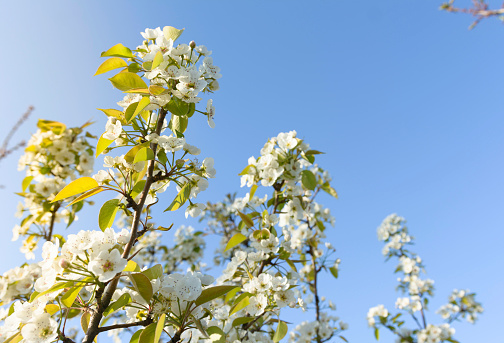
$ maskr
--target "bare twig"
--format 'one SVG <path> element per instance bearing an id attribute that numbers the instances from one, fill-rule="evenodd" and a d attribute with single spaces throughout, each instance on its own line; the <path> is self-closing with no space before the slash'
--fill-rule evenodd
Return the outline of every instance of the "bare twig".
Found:
<path id="1" fill-rule="evenodd" d="M 18 143 L 12 147 L 9 146 L 10 141 L 15 133 L 19 128 L 28 118 L 31 114 L 35 107 L 30 106 L 24 114 L 20 117 L 16 123 L 10 130 L 0 147 L 0 161 L 7 156 L 16 150 L 24 146 L 25 146 L 26 142 L 24 140 Z"/>
<path id="2" fill-rule="evenodd" d="M 457 13 L 466 13 L 470 14 L 476 18 L 474 22 L 469 26 L 469 29 L 473 29 L 480 21 L 486 18 L 493 17 L 499 17 L 504 15 L 504 2 L 499 9 L 489 9 L 489 5 L 487 4 L 485 0 L 472 0 L 473 6 L 469 8 L 459 8 L 454 6 L 454 0 L 450 0 L 450 1 L 441 5 L 440 9 L 448 12 Z"/>

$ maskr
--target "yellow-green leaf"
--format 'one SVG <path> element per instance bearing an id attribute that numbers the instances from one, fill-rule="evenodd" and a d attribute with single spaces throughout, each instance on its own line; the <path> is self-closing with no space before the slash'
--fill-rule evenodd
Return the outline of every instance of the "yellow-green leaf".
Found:
<path id="1" fill-rule="evenodd" d="M 108 116 L 109 116 L 122 120 L 124 119 L 124 114 L 122 111 L 115 109 L 101 109 L 99 108 L 97 109 L 103 112 Z"/>
<path id="2" fill-rule="evenodd" d="M 141 270 L 137 263 L 132 260 L 129 260 L 124 270 L 122 271 L 127 272 L 140 272 Z"/>
<path id="3" fill-rule="evenodd" d="M 170 120 L 169 126 L 172 131 L 176 134 L 178 132 L 183 134 L 186 130 L 188 125 L 188 118 L 189 117 L 185 116 L 172 115 L 171 122 Z"/>
<path id="4" fill-rule="evenodd" d="M 172 39 L 173 42 L 183 33 L 184 29 L 182 29 L 180 30 L 170 26 L 165 26 L 163 29 L 163 31 L 164 35 L 167 40 Z"/>
<path id="5" fill-rule="evenodd" d="M 136 145 L 132 148 L 124 155 L 124 159 L 129 163 L 133 163 L 135 157 L 139 150 L 150 145 L 150 142 L 146 142 L 138 145 Z"/>
<path id="6" fill-rule="evenodd" d="M 128 72 L 121 72 L 109 79 L 114 86 L 120 90 L 125 91 L 136 88 L 148 88 L 146 83 L 142 79 L 141 77 L 134 73 Z"/>
<path id="7" fill-rule="evenodd" d="M 39 297 L 43 295 L 48 294 L 53 292 L 58 291 L 62 289 L 67 287 L 71 287 L 73 284 L 74 283 L 70 281 L 68 282 L 61 282 L 57 283 L 45 291 L 42 292 L 37 294 L 33 299 L 31 298 L 30 297 L 30 302 L 32 302 Z"/>
<path id="8" fill-rule="evenodd" d="M 241 318 L 236 318 L 232 323 L 232 325 L 233 327 L 242 325 L 252 321 L 255 320 L 255 317 L 239 317 Z"/>
<path id="9" fill-rule="evenodd" d="M 97 143 L 96 152 L 95 157 L 97 157 L 115 141 L 111 140 L 110 140 L 103 137 L 103 134 L 101 135 Z"/>
<path id="10" fill-rule="evenodd" d="M 278 324 L 277 328 L 273 337 L 273 341 L 275 342 L 279 342 L 280 340 L 284 338 L 287 333 L 288 329 L 288 327 L 286 323 L 282 321 L 278 320 Z"/>
<path id="11" fill-rule="evenodd" d="M 249 295 L 248 293 L 245 293 L 241 295 L 235 300 L 235 304 L 231 308 L 229 314 L 230 316 L 244 308 L 250 304 L 250 300 Z"/>
<path id="12" fill-rule="evenodd" d="M 166 315 L 164 312 L 159 318 L 158 322 L 157 322 L 155 331 L 155 335 L 153 343 L 158 343 L 161 337 L 164 327 Z"/>
<path id="13" fill-rule="evenodd" d="M 258 187 L 257 183 L 256 185 L 255 183 L 251 188 L 250 192 L 249 199 L 252 200 L 255 193 Z"/>
<path id="14" fill-rule="evenodd" d="M 71 288 L 62 296 L 61 301 L 67 308 L 72 307 L 72 306 L 80 291 L 82 290 L 83 286 L 76 286 Z"/>
<path id="15" fill-rule="evenodd" d="M 60 310 L 60 307 L 58 305 L 54 304 L 47 304 L 45 307 L 45 311 L 51 315 L 55 314 L 56 313 Z"/>
<path id="16" fill-rule="evenodd" d="M 154 343 L 154 340 L 156 332 L 156 323 L 152 323 L 145 327 L 139 337 L 138 343 Z"/>
<path id="17" fill-rule="evenodd" d="M 35 177 L 31 176 L 28 176 L 24 178 L 22 182 L 22 191 L 25 192 L 27 188 L 33 179 Z"/>
<path id="18" fill-rule="evenodd" d="M 125 93 L 139 94 L 146 95 L 150 95 L 149 89 L 143 88 L 134 88 L 136 89 L 131 89 L 124 92 Z"/>
<path id="19" fill-rule="evenodd" d="M 118 209 L 119 199 L 113 199 L 106 201 L 102 206 L 99 212 L 99 217 L 98 219 L 99 223 L 99 227 L 103 232 L 107 228 L 111 227 L 112 226 Z"/>
<path id="20" fill-rule="evenodd" d="M 67 207 L 79 202 L 83 200 L 101 192 L 105 190 L 101 187 L 97 187 L 83 194 L 76 198 L 71 202 L 67 205 Z"/>
<path id="21" fill-rule="evenodd" d="M 251 218 L 237 210 L 238 214 L 247 227 L 250 228 L 254 226 L 254 224 Z"/>
<path id="22" fill-rule="evenodd" d="M 235 288 L 240 287 L 240 286 L 223 285 L 221 286 L 217 286 L 209 288 L 203 290 L 201 294 L 196 300 L 195 302 L 196 306 L 199 306 L 212 300 L 224 295 Z"/>
<path id="23" fill-rule="evenodd" d="M 160 65 L 163 61 L 163 53 L 160 51 L 158 51 L 155 56 L 153 60 L 151 68 L 154 69 Z"/>
<path id="24" fill-rule="evenodd" d="M 134 57 L 132 51 L 128 48 L 121 44 L 117 44 L 108 50 L 104 52 L 101 53 L 101 57 L 107 57 L 111 56 L 128 58 L 132 58 Z"/>
<path id="25" fill-rule="evenodd" d="M 84 312 L 81 317 L 80 324 L 81 322 L 81 326 L 84 332 L 87 332 L 89 326 L 91 314 L 88 312 Z"/>
<path id="26" fill-rule="evenodd" d="M 244 175 L 248 175 L 248 171 L 255 166 L 252 165 L 249 165 L 245 167 L 238 175 L 240 176 Z"/>
<path id="27" fill-rule="evenodd" d="M 73 181 L 62 189 L 56 196 L 52 202 L 54 202 L 76 195 L 87 191 L 95 188 L 99 186 L 98 182 L 94 179 L 90 177 L 82 177 Z"/>
<path id="28" fill-rule="evenodd" d="M 166 92 L 168 92 L 168 90 L 161 86 L 154 85 L 150 85 L 148 89 L 150 93 L 151 94 L 156 96 Z"/>
<path id="29" fill-rule="evenodd" d="M 105 317 L 125 306 L 131 302 L 132 302 L 132 299 L 129 293 L 124 293 L 114 302 L 107 307 L 103 313 Z"/>
<path id="30" fill-rule="evenodd" d="M 151 280 L 157 279 L 163 275 L 163 268 L 161 264 L 158 264 L 146 270 L 142 271 L 142 275 L 143 274 L 149 278 Z"/>
<path id="31" fill-rule="evenodd" d="M 150 104 L 150 99 L 148 96 L 144 96 L 138 103 L 138 104 L 135 109 L 135 110 L 132 115 L 128 118 L 128 116 L 126 116 L 126 121 L 129 122 L 135 118 L 146 106 Z"/>
<path id="32" fill-rule="evenodd" d="M 233 235 L 226 245 L 224 252 L 236 246 L 247 239 L 248 238 L 244 235 L 240 233 L 236 233 L 238 234 Z"/>
<path id="33" fill-rule="evenodd" d="M 39 128 L 43 131 L 51 131 L 56 134 L 61 134 L 66 129 L 66 125 L 62 123 L 55 121 L 45 120 L 39 119 L 37 126 Z"/>
<path id="34" fill-rule="evenodd" d="M 127 67 L 127 63 L 121 58 L 117 57 L 113 57 L 113 58 L 108 59 L 101 64 L 94 75 L 95 76 L 118 68 Z"/>
<path id="35" fill-rule="evenodd" d="M 131 338 L 129 343 L 138 343 L 139 341 L 139 337 L 143 331 L 143 329 L 141 329 L 139 330 L 133 334 Z"/>
<path id="36" fill-rule="evenodd" d="M 338 195 L 336 190 L 335 189 L 328 185 L 323 185 L 322 187 L 322 191 L 323 190 L 335 198 L 338 198 Z"/>
<path id="37" fill-rule="evenodd" d="M 316 178 L 314 174 L 311 171 L 307 170 L 303 170 L 301 173 L 301 179 L 303 187 L 309 190 L 314 190 L 317 184 Z"/>
<path id="38" fill-rule="evenodd" d="M 211 342 L 214 343 L 225 343 L 226 341 L 226 336 L 222 329 L 216 326 L 210 326 L 206 330 Z"/>
<path id="39" fill-rule="evenodd" d="M 178 194 L 170 205 L 165 211 L 174 211 L 181 207 L 189 198 L 191 191 L 191 187 L 190 183 L 186 183 L 180 190 Z"/>
<path id="40" fill-rule="evenodd" d="M 153 290 L 152 285 L 149 280 L 147 276 L 146 276 L 141 273 L 133 273 L 129 275 L 130 279 L 132 282 L 135 289 L 142 297 L 147 303 L 149 303 L 153 295 Z"/>

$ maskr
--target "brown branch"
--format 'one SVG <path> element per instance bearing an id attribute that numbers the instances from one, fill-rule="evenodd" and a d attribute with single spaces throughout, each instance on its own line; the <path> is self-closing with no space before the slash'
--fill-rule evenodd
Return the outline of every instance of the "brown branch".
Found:
<path id="1" fill-rule="evenodd" d="M 103 317 L 103 313 L 108 306 L 117 287 L 121 273 L 118 273 L 114 279 L 108 284 L 101 299 L 98 303 L 96 312 L 92 314 L 88 328 L 88 329 L 82 343 L 92 343 L 97 335 L 99 334 L 99 326 L 100 322 Z M 140 223 L 140 219 L 148 193 L 153 182 L 153 175 L 155 164 L 155 160 L 150 160 L 149 162 L 146 182 L 142 192 L 140 200 L 135 209 L 129 241 L 125 247 L 121 258 L 127 259 L 132 248 L 136 241 L 138 229 Z M 157 120 L 155 133 L 159 135 L 162 129 L 165 117 L 167 112 L 162 107 L 159 111 L 159 115 Z M 151 143 L 151 148 L 156 156 L 157 145 L 156 143 Z"/>
<path id="2" fill-rule="evenodd" d="M 153 322 L 152 318 L 148 318 L 142 321 L 137 322 L 120 324 L 116 324 L 104 327 L 97 328 L 99 332 L 103 332 L 111 330 L 118 329 L 127 328 L 137 326 L 147 326 Z"/>

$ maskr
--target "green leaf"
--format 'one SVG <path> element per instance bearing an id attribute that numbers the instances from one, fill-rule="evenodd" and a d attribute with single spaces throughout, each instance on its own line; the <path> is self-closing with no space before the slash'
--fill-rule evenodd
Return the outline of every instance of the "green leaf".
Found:
<path id="1" fill-rule="evenodd" d="M 138 343 L 139 341 L 139 337 L 143 331 L 145 329 L 141 329 L 139 330 L 133 334 L 130 340 L 130 343 Z"/>
<path id="2" fill-rule="evenodd" d="M 284 338 L 288 331 L 288 327 L 286 323 L 282 321 L 278 320 L 278 324 L 277 328 L 273 337 L 273 341 L 275 342 L 279 342 L 280 340 Z"/>
<path id="3" fill-rule="evenodd" d="M 101 64 L 94 75 L 94 76 L 119 68 L 126 67 L 128 66 L 126 62 L 121 58 L 117 57 L 113 57 L 113 58 L 108 59 Z"/>
<path id="4" fill-rule="evenodd" d="M 195 302 L 196 306 L 199 306 L 212 300 L 224 295 L 233 289 L 241 286 L 238 286 L 223 285 L 221 286 L 217 286 L 209 288 L 203 290 L 201 294 L 196 300 Z"/>
<path id="5" fill-rule="evenodd" d="M 186 116 L 189 111 L 189 104 L 175 97 L 173 97 L 169 102 L 167 105 L 168 110 L 173 114 L 177 116 Z"/>
<path id="6" fill-rule="evenodd" d="M 152 67 L 150 68 L 154 69 L 160 65 L 163 61 L 163 53 L 160 51 L 158 51 L 155 56 L 152 63 Z"/>
<path id="7" fill-rule="evenodd" d="M 82 177 L 73 181 L 62 189 L 56 196 L 53 200 L 52 203 L 87 191 L 95 188 L 99 187 L 98 182 L 94 179 L 90 177 Z"/>
<path id="8" fill-rule="evenodd" d="M 27 188 L 33 179 L 35 177 L 31 176 L 28 176 L 24 178 L 22 182 L 22 192 L 25 192 Z"/>
<path id="9" fill-rule="evenodd" d="M 180 116 L 172 115 L 172 117 L 169 124 L 169 128 L 178 136 L 176 137 L 180 136 L 176 133 L 178 132 L 183 134 L 186 130 L 188 125 L 188 117 L 186 116 Z"/>
<path id="10" fill-rule="evenodd" d="M 311 171 L 307 170 L 303 170 L 301 173 L 301 178 L 302 184 L 306 189 L 310 190 L 314 190 L 317 184 L 316 178 L 314 174 Z"/>
<path id="11" fill-rule="evenodd" d="M 226 303 L 230 302 L 230 301 L 240 290 L 240 288 L 238 287 L 232 290 L 227 293 L 224 299 L 225 304 Z"/>
<path id="12" fill-rule="evenodd" d="M 128 72 L 121 72 L 109 79 L 114 86 L 120 90 L 125 91 L 136 88 L 148 88 L 146 83 L 142 79 L 141 77 L 134 73 Z"/>
<path id="13" fill-rule="evenodd" d="M 156 325 L 154 341 L 154 343 L 158 343 L 161 337 L 164 327 L 166 315 L 164 312 L 159 318 L 159 320 Z"/>
<path id="14" fill-rule="evenodd" d="M 132 51 L 128 48 L 124 46 L 121 44 L 117 44 L 108 50 L 104 52 L 101 53 L 101 57 L 107 57 L 111 56 L 128 58 L 132 58 L 134 57 Z"/>
<path id="15" fill-rule="evenodd" d="M 152 285 L 148 277 L 141 273 L 131 273 L 129 276 L 132 282 L 135 289 L 142 297 L 147 303 L 149 303 L 153 295 L 153 290 Z"/>
<path id="16" fill-rule="evenodd" d="M 132 299 L 129 293 L 124 293 L 114 302 L 109 305 L 102 314 L 106 317 L 110 315 L 112 313 L 129 304 L 132 300 Z"/>
<path id="17" fill-rule="evenodd" d="M 168 208 L 164 210 L 164 212 L 169 211 L 174 211 L 180 208 L 189 198 L 191 190 L 191 186 L 190 183 L 186 183 L 180 190 L 178 194 Z"/>
<path id="18" fill-rule="evenodd" d="M 236 299 L 235 300 L 234 304 L 231 308 L 229 314 L 230 316 L 244 308 L 250 304 L 250 297 L 249 299 L 250 293 L 243 293 Z"/>
<path id="19" fill-rule="evenodd" d="M 240 318 L 236 318 L 232 323 L 232 325 L 233 327 L 242 325 L 252 321 L 255 320 L 255 317 L 238 317 Z"/>
<path id="20" fill-rule="evenodd" d="M 163 268 L 161 264 L 158 264 L 146 270 L 142 271 L 142 275 L 143 274 L 149 278 L 151 280 L 157 279 L 163 275 Z"/>
<path id="21" fill-rule="evenodd" d="M 224 332 L 219 327 L 215 326 L 210 326 L 212 327 L 208 327 L 207 330 L 206 330 L 211 342 L 220 343 L 225 343 L 226 341 L 226 336 Z"/>
<path id="22" fill-rule="evenodd" d="M 95 157 L 97 157 L 114 142 L 113 140 L 105 139 L 102 134 L 99 139 L 97 143 L 96 152 Z"/>
<path id="23" fill-rule="evenodd" d="M 377 341 L 379 340 L 379 330 L 376 326 L 374 330 L 374 335 Z"/>
<path id="24" fill-rule="evenodd" d="M 149 96 L 144 96 L 138 103 L 133 113 L 129 116 L 128 115 L 128 111 L 126 111 L 125 116 L 125 118 L 128 123 L 132 121 L 141 111 L 145 109 L 146 106 L 150 104 L 150 100 Z"/>
<path id="25" fill-rule="evenodd" d="M 140 149 L 135 156 L 133 163 L 141 162 L 142 161 L 153 160 L 154 158 L 154 154 L 153 150 L 149 147 L 144 147 Z"/>
<path id="26" fill-rule="evenodd" d="M 252 186 L 250 192 L 249 199 L 251 200 L 253 197 L 258 187 L 258 186 L 259 185 L 255 184 L 253 185 Z"/>
<path id="27" fill-rule="evenodd" d="M 250 228 L 254 226 L 253 220 L 251 218 L 244 214 L 239 211 L 237 211 L 238 214 L 247 227 Z"/>
<path id="28" fill-rule="evenodd" d="M 102 206 L 99 212 L 99 216 L 98 220 L 99 222 L 99 226 L 102 231 L 106 231 L 104 230 L 112 226 L 118 209 L 119 199 L 112 199 L 107 201 L 102 205 Z"/>
<path id="29" fill-rule="evenodd" d="M 145 327 L 144 329 L 140 335 L 139 338 L 138 343 L 154 343 L 154 340 L 156 332 L 156 323 L 152 323 Z"/>
<path id="30" fill-rule="evenodd" d="M 338 277 L 338 270 L 337 268 L 333 266 L 334 267 L 330 267 L 329 269 L 332 275 L 337 279 Z"/>
<path id="31" fill-rule="evenodd" d="M 236 233 L 238 234 L 233 235 L 226 245 L 224 252 L 236 246 L 247 239 L 248 238 L 244 235 L 240 233 Z"/>
<path id="32" fill-rule="evenodd" d="M 184 29 L 180 29 L 180 30 L 170 26 L 165 26 L 163 29 L 163 31 L 164 35 L 167 40 L 172 39 L 173 42 L 183 33 Z"/>

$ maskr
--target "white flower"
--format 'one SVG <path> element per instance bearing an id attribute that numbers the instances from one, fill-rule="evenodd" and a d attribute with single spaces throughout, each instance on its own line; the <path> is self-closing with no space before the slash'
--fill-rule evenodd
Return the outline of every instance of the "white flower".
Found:
<path id="1" fill-rule="evenodd" d="M 109 117 L 108 121 L 106 125 L 106 131 L 103 135 L 104 140 L 105 139 L 112 140 L 116 140 L 121 135 L 122 131 L 122 125 L 120 121 L 115 119 L 116 118 Z"/>
<path id="2" fill-rule="evenodd" d="M 213 100 L 211 99 L 210 98 L 207 102 L 207 107 L 208 125 L 212 128 L 216 127 L 215 126 L 215 124 L 213 120 L 215 113 L 215 108 L 213 105 Z"/>
<path id="3" fill-rule="evenodd" d="M 21 329 L 21 333 L 25 342 L 36 343 L 48 343 L 54 340 L 58 336 L 57 330 L 58 324 L 48 313 L 44 313 L 34 318 L 31 322 L 27 324 Z"/>
<path id="4" fill-rule="evenodd" d="M 188 206 L 185 212 L 185 216 L 187 219 L 189 215 L 194 218 L 194 217 L 198 217 L 201 213 L 206 207 L 205 205 L 200 203 L 195 203 L 197 204 L 192 204 Z"/>
<path id="5" fill-rule="evenodd" d="M 101 251 L 96 258 L 91 261 L 88 266 L 89 270 L 99 277 L 99 281 L 104 282 L 111 280 L 117 273 L 122 271 L 127 265 L 127 260 L 121 257 L 119 250 L 115 249 L 110 252 L 106 251 Z"/>

